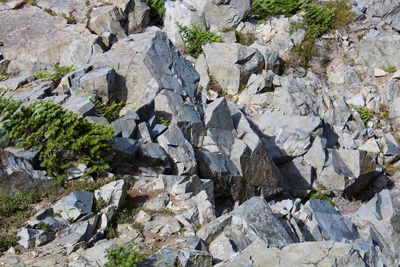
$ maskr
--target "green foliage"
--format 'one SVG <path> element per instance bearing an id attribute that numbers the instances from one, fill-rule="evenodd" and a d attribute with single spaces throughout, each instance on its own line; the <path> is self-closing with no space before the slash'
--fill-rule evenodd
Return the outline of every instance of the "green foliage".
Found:
<path id="1" fill-rule="evenodd" d="M 292 26 L 296 28 L 302 28 L 307 32 L 303 43 L 295 47 L 294 51 L 301 63 L 306 66 L 316 52 L 316 47 L 315 43 L 317 38 L 333 29 L 343 27 L 353 20 L 354 14 L 351 12 L 349 4 L 343 0 L 328 1 L 323 3 L 315 0 L 254 0 L 252 7 L 252 13 L 257 15 L 262 19 L 275 15 L 282 14 L 289 17 L 301 12 L 303 18 L 303 22 Z"/>
<path id="2" fill-rule="evenodd" d="M 299 11 L 301 6 L 304 1 L 300 0 L 254 0 L 252 5 L 251 12 L 252 13 L 257 15 L 261 18 L 266 18 L 266 17 L 275 15 L 282 14 L 289 17 L 295 14 Z"/>
<path id="3" fill-rule="evenodd" d="M 157 117 L 157 123 L 162 124 L 168 127 L 170 126 L 170 121 L 169 121 L 163 117 L 159 117 L 158 119 Z"/>
<path id="4" fill-rule="evenodd" d="M 16 194 L 12 196 L 7 196 L 0 194 L 0 252 L 6 251 L 9 247 L 14 246 L 17 244 L 16 232 L 18 228 L 22 227 L 26 221 L 33 213 L 30 209 L 31 205 L 39 202 L 43 199 L 44 195 L 35 192 Z"/>
<path id="5" fill-rule="evenodd" d="M 120 247 L 113 248 L 107 251 L 106 256 L 108 262 L 103 266 L 108 267 L 136 267 L 139 262 L 140 262 L 141 258 L 141 256 L 139 250 L 137 246 L 128 247 L 118 246 Z"/>
<path id="6" fill-rule="evenodd" d="M 213 32 L 203 30 L 200 26 L 192 24 L 188 26 L 184 26 L 178 23 L 177 25 L 179 30 L 180 35 L 185 45 L 185 52 L 196 58 L 199 56 L 202 51 L 202 46 L 207 43 L 214 42 L 223 42 L 223 38 Z"/>
<path id="7" fill-rule="evenodd" d="M 175 214 L 171 209 L 165 208 L 161 208 L 163 209 L 156 209 L 158 210 L 150 209 L 143 209 L 143 211 L 151 215 L 158 214 L 162 214 L 172 216 L 176 215 Z"/>
<path id="8" fill-rule="evenodd" d="M 252 44 L 256 41 L 256 37 L 254 33 L 253 32 L 249 32 L 243 33 L 239 31 L 235 31 L 236 38 L 238 43 L 248 46 Z"/>
<path id="9" fill-rule="evenodd" d="M 388 73 L 392 74 L 396 72 L 397 70 L 396 66 L 390 64 L 386 64 L 386 65 L 381 66 L 381 69 Z M 1 76 L 0 79 L 1 81 Z"/>
<path id="10" fill-rule="evenodd" d="M 366 107 L 360 106 L 353 106 L 354 109 L 359 113 L 362 120 L 366 125 L 374 116 L 374 112 L 370 109 Z"/>
<path id="11" fill-rule="evenodd" d="M 55 181 L 62 182 L 66 170 L 74 163 L 78 162 L 86 164 L 89 168 L 86 174 L 99 173 L 109 168 L 107 162 L 110 149 L 110 141 L 113 136 L 113 130 L 111 126 L 104 126 L 100 124 L 91 123 L 72 112 L 63 109 L 58 105 L 50 101 L 37 101 L 26 106 L 22 106 L 21 102 L 5 98 L 0 96 L 0 114 L 2 114 L 0 121 L 5 134 L 2 141 L 13 141 L 18 147 L 31 148 L 40 150 L 39 158 L 41 162 L 41 166 L 53 177 L 60 177 Z"/>
<path id="12" fill-rule="evenodd" d="M 92 101 L 95 106 L 98 113 L 97 115 L 103 117 L 107 118 L 109 121 L 113 121 L 119 118 L 119 114 L 121 110 L 124 106 L 124 104 L 120 102 L 111 102 L 107 104 L 102 103 L 100 100 L 95 100 L 93 101 Z"/>
<path id="13" fill-rule="evenodd" d="M 317 191 L 317 192 L 312 193 L 310 197 L 310 199 L 317 199 L 322 200 L 328 202 L 334 206 L 336 206 L 336 203 L 328 196 L 322 192 L 321 191 Z"/>
<path id="14" fill-rule="evenodd" d="M 100 198 L 95 201 L 94 204 L 94 209 L 95 211 L 99 211 L 108 205 L 107 204 L 107 203 L 104 199 L 100 197 Z"/>
<path id="15" fill-rule="evenodd" d="M 0 82 L 3 81 L 7 80 L 8 79 L 7 75 L 1 72 L 0 73 Z"/>
<path id="16" fill-rule="evenodd" d="M 164 0 L 145 0 L 148 5 L 150 8 L 150 19 L 156 23 L 157 24 L 162 24 L 165 15 L 165 11 Z"/>
<path id="17" fill-rule="evenodd" d="M 68 73 L 69 73 L 75 70 L 74 66 L 70 65 L 63 66 L 63 65 L 56 64 L 55 66 L 54 64 L 54 70 L 51 72 L 36 72 L 33 76 L 37 79 L 49 79 L 58 80 L 60 79 Z"/>

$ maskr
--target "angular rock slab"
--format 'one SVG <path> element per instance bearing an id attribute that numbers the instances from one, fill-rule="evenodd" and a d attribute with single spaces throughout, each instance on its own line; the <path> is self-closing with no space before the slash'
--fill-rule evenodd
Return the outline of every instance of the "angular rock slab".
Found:
<path id="1" fill-rule="evenodd" d="M 105 202 L 107 206 L 113 206 L 117 208 L 118 209 L 119 208 L 124 204 L 127 192 L 127 186 L 124 180 L 122 179 L 107 184 L 96 190 L 93 192 L 97 202 L 101 199 Z"/>
<path id="2" fill-rule="evenodd" d="M 208 69 L 208 74 L 213 77 L 227 94 L 234 95 L 246 86 L 251 74 L 256 73 L 261 73 L 265 65 L 263 56 L 257 49 L 234 43 L 210 43 L 203 46 L 203 51 Z"/>
<path id="3" fill-rule="evenodd" d="M 59 213 L 63 219 L 70 221 L 75 221 L 81 217 L 90 214 L 92 210 L 94 198 L 93 193 L 89 192 L 73 192 L 67 196 L 57 201 L 53 206 L 54 213 Z"/>
<path id="4" fill-rule="evenodd" d="M 199 76 L 192 65 L 182 56 L 168 39 L 166 34 L 160 31 L 155 27 L 150 27 L 143 33 L 131 35 L 126 38 L 119 41 L 108 51 L 102 54 L 98 54 L 92 57 L 90 63 L 99 63 L 114 68 L 117 74 L 117 84 L 120 89 L 117 96 L 120 100 L 126 101 L 126 106 L 139 107 L 144 103 L 152 99 L 162 89 L 168 89 L 174 91 L 183 96 L 188 96 L 191 98 L 197 97 L 197 88 Z"/>

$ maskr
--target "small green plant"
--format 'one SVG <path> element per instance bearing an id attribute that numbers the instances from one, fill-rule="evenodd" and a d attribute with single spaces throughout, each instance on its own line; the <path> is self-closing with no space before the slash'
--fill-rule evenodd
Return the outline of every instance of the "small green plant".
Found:
<path id="1" fill-rule="evenodd" d="M 310 198 L 311 199 L 315 199 L 313 200 L 317 199 L 322 200 L 328 202 L 334 206 L 336 206 L 336 203 L 328 196 L 321 191 L 316 191 L 318 192 L 311 193 Z"/>
<path id="2" fill-rule="evenodd" d="M 132 224 L 133 228 L 134 228 L 139 231 L 139 233 L 143 236 L 144 229 L 144 225 L 142 223 L 138 222 L 133 222 Z"/>
<path id="3" fill-rule="evenodd" d="M 110 142 L 114 133 L 112 127 L 99 124 L 92 123 L 72 112 L 65 110 L 58 105 L 50 101 L 37 101 L 25 106 L 20 101 L 16 101 L 8 98 L 0 97 L 1 128 L 5 133 L 1 141 L 9 141 L 14 142 L 17 146 L 27 148 L 32 148 L 40 151 L 39 157 L 42 167 L 45 168 L 48 174 L 54 177 L 60 177 L 54 180 L 60 182 L 64 181 L 65 170 L 69 168 L 75 162 L 84 163 L 89 169 L 85 174 L 99 173 L 109 168 L 108 161 L 111 147 Z"/>
<path id="4" fill-rule="evenodd" d="M 49 79 L 58 80 L 60 79 L 68 73 L 74 71 L 75 67 L 71 65 L 67 65 L 65 66 L 57 64 L 55 65 L 54 66 L 54 70 L 51 72 L 36 72 L 33 76 L 37 79 Z"/>
<path id="5" fill-rule="evenodd" d="M 99 100 L 94 100 L 92 101 L 98 113 L 97 115 L 103 117 L 107 118 L 109 121 L 113 121 L 119 118 L 119 114 L 124 105 L 122 102 L 112 102 L 105 104 Z"/>
<path id="6" fill-rule="evenodd" d="M 40 222 L 36 227 L 36 229 L 43 230 L 45 232 L 49 232 L 50 229 L 48 225 L 43 222 Z"/>
<path id="7" fill-rule="evenodd" d="M 136 267 L 139 262 L 140 262 L 141 258 L 140 251 L 139 253 L 139 249 L 137 246 L 133 246 L 129 247 L 119 246 L 120 247 L 113 248 L 107 251 L 106 256 L 108 262 L 103 266 L 108 267 Z"/>
<path id="8" fill-rule="evenodd" d="M 282 14 L 289 17 L 301 12 L 304 21 L 291 26 L 296 29 L 302 28 L 307 32 L 303 42 L 295 47 L 293 51 L 299 61 L 302 65 L 307 66 L 309 62 L 316 52 L 316 39 L 331 30 L 346 26 L 354 18 L 354 14 L 351 12 L 349 4 L 343 0 L 328 1 L 321 3 L 321 1 L 311 0 L 255 0 L 252 5 L 251 12 L 256 15 L 261 19 L 265 19 L 270 16 L 275 15 Z"/>
<path id="9" fill-rule="evenodd" d="M 202 51 L 202 46 L 207 43 L 214 42 L 223 42 L 223 38 L 213 32 L 204 30 L 199 26 L 194 24 L 187 26 L 182 25 L 178 23 L 177 25 L 181 37 L 185 45 L 185 52 L 196 58 L 199 56 Z"/>
<path id="10" fill-rule="evenodd" d="M 366 107 L 360 106 L 353 106 L 354 109 L 359 113 L 361 118 L 365 125 L 374 117 L 374 112 L 370 109 Z"/>
<path id="11" fill-rule="evenodd" d="M 148 5 L 150 8 L 150 18 L 154 23 L 158 24 L 162 24 L 165 15 L 165 11 L 164 0 L 145 0 Z"/>
<path id="12" fill-rule="evenodd" d="M 382 64 L 381 69 L 390 74 L 392 74 L 396 72 L 397 70 L 396 66 L 389 64 L 385 64 L 387 65 L 383 65 Z"/>
<path id="13" fill-rule="evenodd" d="M 45 196 L 36 192 L 26 192 L 24 193 L 16 194 L 12 196 L 8 196 L 0 194 L 0 253 L 5 251 L 12 246 L 16 246 L 17 242 L 16 234 L 18 229 L 23 226 L 26 221 L 33 213 L 30 209 L 30 205 L 40 202 Z"/>
<path id="14" fill-rule="evenodd" d="M 94 209 L 95 211 L 99 211 L 108 205 L 107 204 L 107 203 L 104 199 L 100 197 L 100 198 L 95 201 L 94 204 Z"/>
<path id="15" fill-rule="evenodd" d="M 255 14 L 261 18 L 266 18 L 270 16 L 282 14 L 289 17 L 295 14 L 299 11 L 303 1 L 301 0 L 254 0 L 251 9 L 251 13 Z"/>
<path id="16" fill-rule="evenodd" d="M 77 21 L 75 16 L 69 15 L 71 16 L 65 16 L 63 17 L 67 20 L 67 24 L 77 24 Z"/>
<path id="17" fill-rule="evenodd" d="M 235 31 L 236 38 L 238 43 L 248 46 L 252 44 L 256 41 L 256 37 L 254 33 L 253 32 L 249 32 L 243 33 L 239 31 Z"/>
<path id="18" fill-rule="evenodd" d="M 7 80 L 8 78 L 9 77 L 5 74 L 1 72 L 0 73 L 0 82 L 3 81 Z"/>
<path id="19" fill-rule="evenodd" d="M 158 119 L 157 117 L 157 123 L 162 124 L 168 127 L 170 126 L 170 121 L 169 121 L 163 117 L 159 117 Z"/>
<path id="20" fill-rule="evenodd" d="M 151 215 L 158 214 L 162 214 L 172 216 L 176 215 L 175 214 L 171 209 L 165 208 L 161 208 L 163 209 L 156 209 L 158 210 L 150 209 L 143 209 L 143 211 Z"/>

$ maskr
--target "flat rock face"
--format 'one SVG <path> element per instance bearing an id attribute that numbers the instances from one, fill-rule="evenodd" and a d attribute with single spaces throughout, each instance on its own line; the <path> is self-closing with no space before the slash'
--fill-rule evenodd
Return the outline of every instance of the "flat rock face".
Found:
<path id="1" fill-rule="evenodd" d="M 137 107 L 153 98 L 162 89 L 167 89 L 172 90 L 183 96 L 186 95 L 192 98 L 197 95 L 197 85 L 199 78 L 197 73 L 188 61 L 184 59 L 168 39 L 167 40 L 166 34 L 159 31 L 155 28 L 148 28 L 144 33 L 133 35 L 116 43 L 108 52 L 96 55 L 91 59 L 90 63 L 100 63 L 107 66 L 113 67 L 118 75 L 117 82 L 121 92 L 118 92 L 118 98 L 125 101 L 127 106 Z"/>
<path id="2" fill-rule="evenodd" d="M 93 53 L 93 47 L 97 37 L 90 33 L 82 24 L 72 25 L 66 24 L 66 20 L 61 17 L 54 17 L 39 8 L 32 6 L 27 6 L 20 9 L 4 12 L 0 12 L 0 19 L 2 26 L 0 29 L 0 38 L 3 44 L 0 48 L 0 51 L 3 55 L 4 59 L 11 61 L 8 68 L 8 73 L 23 74 L 31 74 L 35 72 L 46 68 L 50 68 L 55 64 L 81 66 L 88 63 Z"/>

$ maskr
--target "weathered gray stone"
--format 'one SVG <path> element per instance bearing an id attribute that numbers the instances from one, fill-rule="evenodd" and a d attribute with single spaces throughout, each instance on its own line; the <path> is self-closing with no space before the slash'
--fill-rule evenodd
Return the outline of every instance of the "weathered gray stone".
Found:
<path id="1" fill-rule="evenodd" d="M 11 195 L 18 193 L 27 192 L 33 190 L 38 190 L 47 188 L 51 187 L 51 181 L 50 177 L 47 177 L 45 171 L 34 170 L 31 163 L 26 159 L 19 157 L 15 156 L 12 152 L 1 150 L 0 153 L 0 161 L 1 165 L 0 172 L 0 194 Z"/>
<path id="2" fill-rule="evenodd" d="M 62 105 L 62 107 L 68 110 L 76 113 L 81 116 L 93 115 L 94 113 L 95 107 L 93 103 L 87 98 L 85 97 L 76 96 L 72 96 L 68 98 L 67 98 L 65 102 Z"/>
<path id="3" fill-rule="evenodd" d="M 102 37 L 104 43 L 109 47 L 111 47 L 112 43 L 110 43 L 107 37 L 103 37 L 112 34 L 118 38 L 126 37 L 125 31 L 122 25 L 122 22 L 124 18 L 124 15 L 120 9 L 114 6 L 100 6 L 102 7 L 97 7 L 92 10 L 90 14 L 90 18 L 88 22 L 88 28 L 92 32 L 96 33 L 98 36 Z"/>
<path id="4" fill-rule="evenodd" d="M 81 217 L 90 214 L 92 211 L 93 202 L 94 200 L 93 193 L 89 192 L 74 192 L 59 200 L 53 205 L 53 209 L 55 213 L 60 213 L 63 219 L 70 221 L 75 221 Z"/>
<path id="5" fill-rule="evenodd" d="M 89 66 L 71 73 L 64 77 L 61 82 L 59 86 L 59 90 L 66 92 L 70 92 L 72 95 L 76 95 L 89 97 L 96 96 L 98 97 L 105 103 L 113 101 L 118 94 L 116 84 L 116 75 L 114 69 L 108 67 L 102 66 L 95 66 L 91 65 Z"/>
<path id="6" fill-rule="evenodd" d="M 309 265 L 326 266 L 335 266 L 342 256 L 352 253 L 355 249 L 353 245 L 345 243 L 327 241 L 319 242 L 309 242 L 289 244 L 289 245 L 280 250 L 276 248 L 270 247 L 262 241 L 257 241 L 249 246 L 236 257 L 229 261 L 218 266 L 225 267 L 272 267 L 279 266 L 283 267 L 288 266 L 305 266 Z M 355 253 L 364 254 L 364 252 L 356 250 Z M 367 266 L 363 263 L 362 265 L 352 265 L 355 266 Z"/>
<path id="7" fill-rule="evenodd" d="M 205 0 L 207 1 L 191 0 L 187 1 L 192 4 L 197 8 L 204 13 L 207 25 L 214 31 L 221 30 L 225 28 L 235 28 L 246 16 L 250 10 L 251 5 L 251 1 L 247 0 L 241 1 L 239 0 L 225 1 Z"/>
<path id="8" fill-rule="evenodd" d="M 176 92 L 181 95 L 193 98 L 197 95 L 197 86 L 199 78 L 198 74 L 188 61 L 180 55 L 176 49 L 167 38 L 166 34 L 159 31 L 154 27 L 145 29 L 147 30 L 143 33 L 132 35 L 119 41 L 108 51 L 100 55 L 96 55 L 91 59 L 91 63 L 100 63 L 114 68 L 118 76 L 117 83 L 118 88 L 120 88 L 117 98 L 126 101 L 126 106 L 140 106 L 147 101 L 151 100 L 161 89 L 168 89 Z"/>
<path id="9" fill-rule="evenodd" d="M 234 95 L 246 86 L 249 78 L 254 73 L 261 73 L 261 72 L 265 65 L 263 56 L 261 54 L 257 49 L 234 43 L 211 43 L 204 45 L 203 50 L 208 69 L 209 75 L 213 77 L 227 94 Z"/>
<path id="10" fill-rule="evenodd" d="M 197 165 L 194 151 L 192 146 L 185 138 L 181 130 L 174 124 L 172 124 L 165 133 L 158 137 L 158 141 L 161 146 L 167 152 L 174 162 L 175 167 L 175 171 L 177 175 L 191 174 L 195 174 L 197 170 Z"/>
<path id="11" fill-rule="evenodd" d="M 232 224 L 243 228 L 243 230 L 253 241 L 258 240 L 262 240 L 272 246 L 283 247 L 293 242 L 292 238 L 283 226 L 273 214 L 267 202 L 261 197 L 253 197 L 231 212 L 232 218 Z"/>
<path id="12" fill-rule="evenodd" d="M 184 1 L 167 1 L 165 4 L 165 15 L 163 23 L 163 27 L 169 38 L 174 44 L 176 46 L 180 48 L 184 48 L 184 44 L 180 33 L 178 25 L 187 26 L 193 24 L 201 27 L 206 30 L 205 24 L 206 25 L 204 14 L 200 11 L 196 10 L 193 6 Z"/>
<path id="13" fill-rule="evenodd" d="M 304 226 L 300 228 L 303 232 L 304 236 L 307 241 L 322 241 L 327 240 L 339 242 L 343 242 L 345 240 L 356 240 L 359 236 L 358 231 L 354 225 L 344 217 L 338 213 L 332 205 L 328 202 L 320 200 L 311 200 L 305 204 L 304 208 L 299 212 L 309 214 L 304 222 L 303 220 Z M 318 227 L 314 227 L 315 224 Z"/>
<path id="14" fill-rule="evenodd" d="M 97 190 L 94 191 L 94 195 L 97 202 L 102 199 L 106 204 L 108 206 L 113 206 L 117 208 L 118 209 L 124 204 L 127 192 L 127 187 L 125 181 L 122 179 L 107 184 L 103 186 Z"/>
<path id="15" fill-rule="evenodd" d="M 367 203 L 360 207 L 352 217 L 352 221 L 358 225 L 361 229 L 367 229 L 372 225 L 373 226 L 370 231 L 372 240 L 380 245 L 383 253 L 393 259 L 398 258 L 400 254 L 399 248 L 400 242 L 400 232 L 398 227 L 399 223 L 399 210 L 400 205 L 398 196 L 399 196 L 398 187 L 393 192 L 386 189 L 377 194 Z"/>
<path id="16" fill-rule="evenodd" d="M 0 36 L 6 37 L 1 40 L 4 44 L 2 50 L 3 58 L 10 61 L 7 72 L 12 73 L 31 74 L 37 71 L 52 67 L 54 64 L 69 65 L 73 65 L 79 68 L 89 61 L 93 53 L 93 46 L 97 37 L 89 32 L 83 24 L 69 25 L 67 27 L 65 18 L 57 16 L 52 16 L 37 7 L 27 5 L 23 8 L 0 13 L 0 18 L 2 25 L 0 32 Z M 47 41 L 51 38 L 51 42 Z M 72 41 L 71 36 L 74 37 Z"/>

